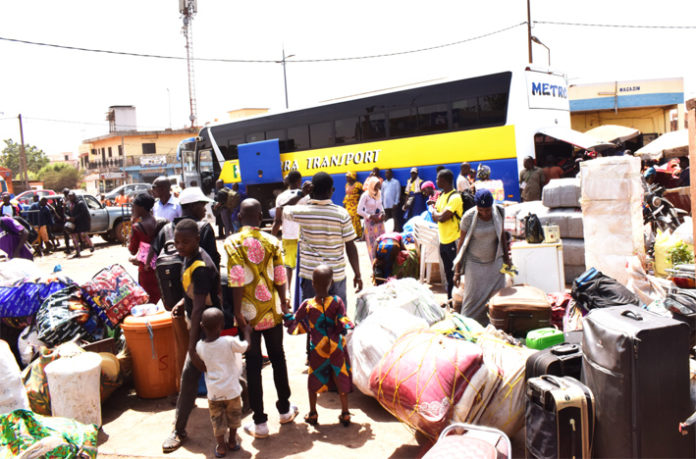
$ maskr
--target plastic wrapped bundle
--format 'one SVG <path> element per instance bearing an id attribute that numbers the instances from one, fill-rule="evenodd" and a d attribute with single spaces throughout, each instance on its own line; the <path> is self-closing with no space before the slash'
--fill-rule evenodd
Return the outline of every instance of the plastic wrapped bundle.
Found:
<path id="1" fill-rule="evenodd" d="M 426 321 L 402 310 L 390 308 L 376 311 L 359 324 L 355 328 L 349 335 L 347 342 L 347 348 L 352 368 L 352 382 L 364 395 L 375 396 L 370 389 L 370 375 L 381 359 L 391 348 L 400 336 L 412 330 L 425 329 L 429 326 Z"/>
<path id="2" fill-rule="evenodd" d="M 480 323 L 475 320 L 462 315 L 458 313 L 447 313 L 446 318 L 434 324 L 430 328 L 431 330 L 453 338 L 462 339 L 475 343 L 479 334 L 480 334 L 484 331 L 484 327 Z"/>
<path id="3" fill-rule="evenodd" d="M 497 428 L 505 432 L 508 436 L 513 437 L 524 425 L 525 401 L 525 371 L 526 361 L 529 356 L 536 352 L 518 344 L 516 340 L 509 335 L 489 325 L 477 342 L 483 352 L 484 364 L 490 368 L 499 368 L 501 380 L 494 394 L 478 419 L 477 423 Z"/>
<path id="4" fill-rule="evenodd" d="M 471 379 L 459 401 L 454 405 L 453 422 L 477 423 L 491 399 L 498 389 L 502 381 L 502 375 L 500 369 L 496 366 L 486 365 L 485 360 L 480 368 Z"/>
<path id="5" fill-rule="evenodd" d="M 562 241 L 563 257 L 564 265 L 575 266 L 584 266 L 585 260 L 585 245 L 583 239 L 568 239 L 564 238 Z"/>
<path id="6" fill-rule="evenodd" d="M 577 238 L 581 239 L 584 238 L 582 213 L 580 209 L 560 208 L 550 209 L 546 212 L 537 215 L 543 225 L 558 225 L 561 237 L 562 238 Z"/>
<path id="7" fill-rule="evenodd" d="M 373 312 L 387 308 L 399 308 L 417 317 L 423 318 L 430 325 L 445 318 L 445 312 L 440 306 L 431 290 L 427 286 L 412 278 L 405 278 L 390 281 L 385 284 L 367 289 L 358 294 L 356 304 L 355 324 L 359 323 Z"/>
<path id="8" fill-rule="evenodd" d="M 542 191 L 542 201 L 545 206 L 549 208 L 571 208 L 580 206 L 580 199 L 581 195 L 580 182 L 579 178 L 563 178 L 550 180 L 544 187 Z"/>
<path id="9" fill-rule="evenodd" d="M 462 340 L 447 338 L 438 333 L 430 331 L 414 331 L 403 335 L 385 355 L 373 372 L 370 378 L 370 386 L 380 404 L 401 421 L 435 439 L 444 427 L 450 423 L 454 412 L 454 407 L 460 400 L 469 384 L 482 366 L 482 353 L 480 348 L 475 344 Z"/>

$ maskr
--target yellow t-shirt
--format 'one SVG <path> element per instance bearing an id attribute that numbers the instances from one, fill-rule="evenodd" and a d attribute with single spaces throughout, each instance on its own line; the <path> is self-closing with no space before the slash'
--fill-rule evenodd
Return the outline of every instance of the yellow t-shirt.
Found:
<path id="1" fill-rule="evenodd" d="M 448 244 L 457 240 L 460 235 L 459 223 L 463 212 L 463 205 L 461 196 L 455 189 L 450 192 L 445 194 L 441 194 L 436 201 L 435 208 L 438 213 L 449 210 L 454 214 L 453 217 L 444 222 L 438 222 L 439 238 L 441 244 Z"/>

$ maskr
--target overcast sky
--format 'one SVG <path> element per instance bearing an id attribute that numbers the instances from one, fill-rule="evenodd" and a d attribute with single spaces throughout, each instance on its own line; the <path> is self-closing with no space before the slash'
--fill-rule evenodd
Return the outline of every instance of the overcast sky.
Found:
<path id="1" fill-rule="evenodd" d="M 459 41 L 518 24 L 526 20 L 525 0 L 451 1 L 263 1 L 199 0 L 194 25 L 195 57 L 239 59 L 280 59 L 283 46 L 299 60 L 358 56 L 405 51 Z M 0 137 L 19 140 L 17 113 L 23 113 L 25 141 L 52 153 L 76 150 L 83 139 L 108 133 L 105 115 L 110 105 L 136 105 L 138 126 L 140 130 L 163 129 L 188 126 L 188 95 L 185 60 L 176 61 L 90 53 L 0 41 L 3 69 L 0 79 Z M 63 1 L 3 1 L 0 29 L 1 37 L 89 48 L 184 57 L 185 51 L 177 0 Z M 476 74 L 504 68 L 523 68 L 527 61 L 526 27 L 521 26 L 499 34 L 450 47 L 400 56 L 340 62 L 287 63 L 287 75 L 291 109 L 338 97 L 436 78 Z M 570 83 L 684 76 L 688 98 L 696 95 L 696 64 L 691 51 L 696 40 L 696 30 L 661 30 L 585 27 L 537 24 L 532 33 L 551 48 L 551 67 L 568 75 Z M 195 62 L 199 123 L 223 119 L 226 111 L 246 107 L 284 108 L 282 65 Z M 696 2 L 692 0 L 532 0 L 532 20 L 584 23 L 695 26 Z M 546 66 L 546 49 L 534 44 L 534 63 Z"/>

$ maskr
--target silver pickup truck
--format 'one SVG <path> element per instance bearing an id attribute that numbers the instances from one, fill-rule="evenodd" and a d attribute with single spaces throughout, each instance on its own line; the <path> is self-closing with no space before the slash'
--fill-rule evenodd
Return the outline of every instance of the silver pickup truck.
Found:
<path id="1" fill-rule="evenodd" d="M 105 207 L 92 195 L 81 190 L 74 190 L 78 199 L 83 200 L 87 206 L 91 218 L 90 235 L 98 234 L 108 242 L 113 242 L 126 243 L 128 232 L 124 228 L 130 225 L 131 213 L 131 206 L 113 206 Z M 62 211 L 62 195 L 56 195 L 50 197 L 56 208 L 61 213 Z M 58 233 L 62 232 L 62 222 L 56 222 L 61 228 L 52 228 L 53 233 Z"/>

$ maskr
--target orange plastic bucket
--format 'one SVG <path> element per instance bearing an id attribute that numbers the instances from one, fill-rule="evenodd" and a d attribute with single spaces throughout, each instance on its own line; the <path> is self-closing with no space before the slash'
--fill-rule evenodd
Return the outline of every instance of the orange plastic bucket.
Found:
<path id="1" fill-rule="evenodd" d="M 133 360 L 133 375 L 137 395 L 142 398 L 161 398 L 176 393 L 177 377 L 176 351 L 171 314 L 167 310 L 150 316 L 139 317 L 127 316 L 121 326 L 130 352 Z"/>

